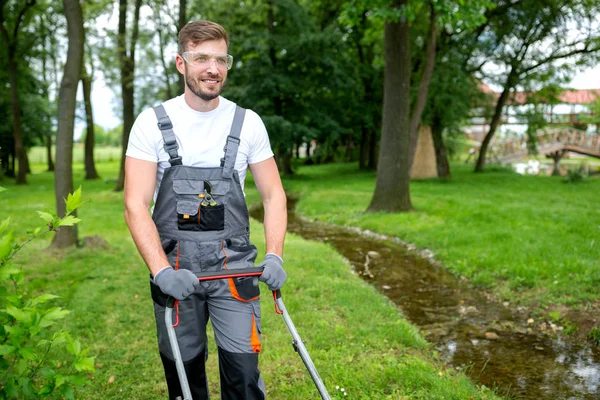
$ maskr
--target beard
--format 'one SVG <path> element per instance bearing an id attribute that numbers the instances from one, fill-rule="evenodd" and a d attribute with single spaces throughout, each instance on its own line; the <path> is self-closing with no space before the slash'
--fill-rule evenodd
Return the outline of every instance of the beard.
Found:
<path id="1" fill-rule="evenodd" d="M 205 101 L 210 101 L 218 97 L 221 93 L 223 89 L 224 81 L 221 81 L 219 86 L 217 90 L 213 91 L 208 91 L 202 90 L 201 85 L 201 78 L 195 79 L 191 77 L 186 68 L 185 79 L 186 84 L 190 91 L 200 98 Z M 217 76 L 209 74 L 203 79 L 217 79 Z"/>

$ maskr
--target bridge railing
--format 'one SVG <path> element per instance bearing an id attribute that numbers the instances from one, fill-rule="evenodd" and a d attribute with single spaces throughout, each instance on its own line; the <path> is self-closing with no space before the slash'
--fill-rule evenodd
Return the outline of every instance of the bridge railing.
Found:
<path id="1" fill-rule="evenodd" d="M 573 129 L 561 129 L 559 130 L 540 130 L 536 135 L 536 146 L 538 150 L 542 152 L 546 149 L 563 145 L 575 145 L 585 149 L 591 150 L 596 152 L 600 151 L 600 134 L 588 134 L 584 131 Z M 527 135 L 523 135 L 522 137 L 510 139 L 503 138 L 499 139 L 494 138 L 490 144 L 490 151 L 492 156 L 497 159 L 513 156 L 527 155 L 531 146 L 529 146 L 529 139 Z"/>

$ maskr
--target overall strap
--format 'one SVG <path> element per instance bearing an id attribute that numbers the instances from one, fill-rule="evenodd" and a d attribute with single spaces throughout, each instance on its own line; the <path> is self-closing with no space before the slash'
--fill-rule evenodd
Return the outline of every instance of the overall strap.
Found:
<path id="1" fill-rule="evenodd" d="M 164 143 L 164 148 L 170 157 L 169 161 L 171 166 L 182 165 L 182 160 L 177 151 L 179 147 L 176 140 L 176 137 L 172 129 L 173 125 L 162 104 L 153 108 L 158 120 L 157 124 L 163 137 Z"/>
<path id="2" fill-rule="evenodd" d="M 236 106 L 235 113 L 231 128 L 224 150 L 225 154 L 221 161 L 221 166 L 223 169 L 222 176 L 225 178 L 231 178 L 233 174 L 235 163 L 240 142 L 240 135 L 244 120 L 246 109 Z"/>

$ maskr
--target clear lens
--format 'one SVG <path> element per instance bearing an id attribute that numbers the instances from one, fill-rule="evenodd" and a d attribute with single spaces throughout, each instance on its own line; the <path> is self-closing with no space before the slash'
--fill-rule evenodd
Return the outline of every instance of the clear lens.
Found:
<path id="1" fill-rule="evenodd" d="M 218 69 L 225 70 L 230 70 L 233 64 L 233 57 L 228 54 L 216 54 L 204 53 L 192 51 L 185 51 L 182 55 L 185 61 L 191 65 L 201 68 L 206 68 L 210 66 L 214 62 Z"/>

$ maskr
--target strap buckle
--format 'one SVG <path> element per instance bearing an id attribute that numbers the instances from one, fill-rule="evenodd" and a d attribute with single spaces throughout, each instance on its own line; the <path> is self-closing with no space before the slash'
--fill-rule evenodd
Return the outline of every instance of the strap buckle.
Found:
<path id="1" fill-rule="evenodd" d="M 157 124 L 159 129 L 162 130 L 172 129 L 173 126 L 171 121 L 168 117 L 166 118 L 160 118 Z"/>

